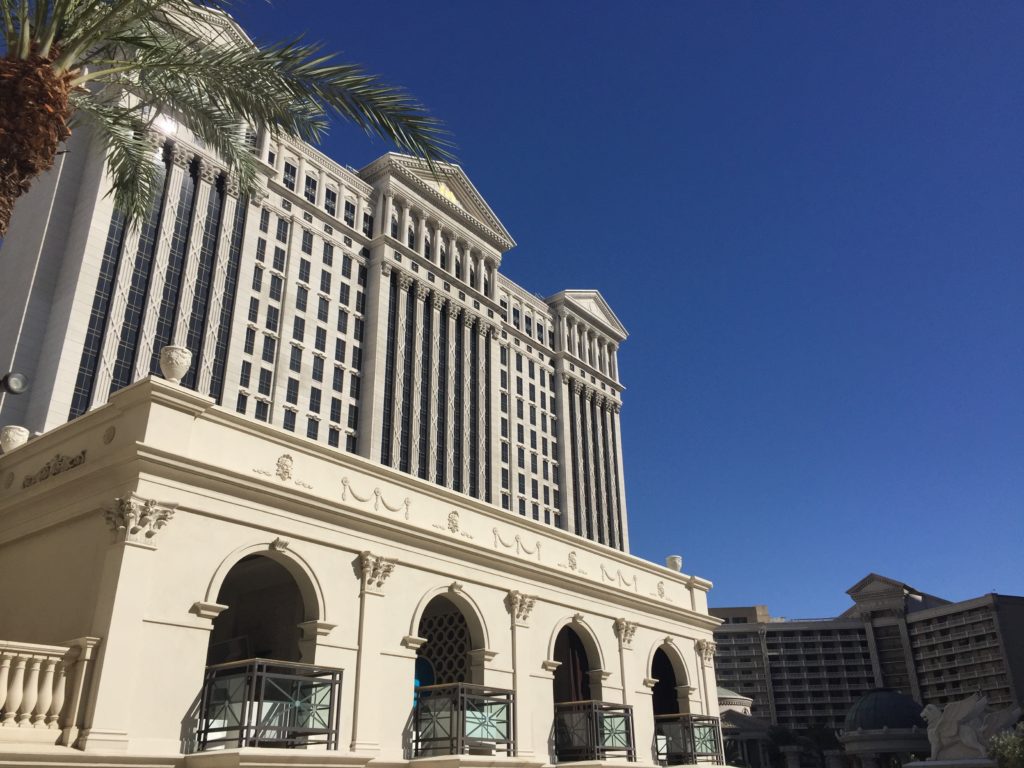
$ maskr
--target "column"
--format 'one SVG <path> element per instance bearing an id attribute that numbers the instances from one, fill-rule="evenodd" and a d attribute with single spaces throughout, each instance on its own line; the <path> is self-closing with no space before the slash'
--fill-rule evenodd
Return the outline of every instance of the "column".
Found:
<path id="1" fill-rule="evenodd" d="M 500 404 L 500 340 L 496 325 L 491 325 L 489 338 L 486 345 L 489 353 L 490 371 L 490 379 L 488 383 L 491 407 L 488 415 L 490 427 L 490 448 L 491 460 L 490 473 L 491 503 L 500 506 L 501 484 L 501 442 L 500 421 L 501 417 Z"/>
<path id="2" fill-rule="evenodd" d="M 182 273 L 182 279 L 176 317 L 172 332 L 172 344 L 180 346 L 186 345 L 194 299 L 206 223 L 210 194 L 217 194 L 213 187 L 215 180 L 215 168 L 207 161 L 200 159 L 197 164 L 198 168 L 196 191 L 186 253 Z M 193 366 L 198 365 L 199 359 L 193 359 Z"/>
<path id="3" fill-rule="evenodd" d="M 436 264 L 440 264 L 440 255 L 442 247 L 442 237 L 440 224 L 439 222 L 435 222 L 432 235 L 432 252 L 431 261 Z"/>
<path id="4" fill-rule="evenodd" d="M 555 371 L 559 378 L 557 394 L 558 416 L 556 427 L 557 447 L 557 460 L 559 467 L 560 510 L 564 528 L 573 533 L 577 533 L 575 522 L 575 481 L 572 457 L 572 437 L 570 427 L 570 411 L 572 404 L 569 383 L 570 379 L 568 373 Z M 565 325 L 563 316 L 559 323 L 560 338 L 564 338 Z"/>
<path id="5" fill-rule="evenodd" d="M 423 283 L 417 283 L 415 291 L 416 299 L 414 345 L 412 380 L 413 388 L 410 407 L 410 473 L 418 476 L 419 468 L 420 436 L 420 426 L 423 415 L 421 411 L 422 375 L 422 362 L 425 300 L 429 294 L 429 290 Z"/>
<path id="6" fill-rule="evenodd" d="M 472 384 L 471 371 L 471 347 L 473 343 L 474 327 L 477 320 L 475 315 L 465 312 L 462 326 L 463 342 L 462 409 L 463 415 L 461 441 L 462 439 L 462 484 L 461 491 L 468 495 L 470 491 L 470 476 L 474 469 L 471 463 L 471 427 L 473 416 L 471 405 Z"/>
<path id="7" fill-rule="evenodd" d="M 616 527 L 613 521 L 613 515 L 608 488 L 609 478 L 606 448 L 605 416 L 605 398 L 602 394 L 595 397 L 593 411 L 594 419 L 595 457 L 597 485 L 597 494 L 599 501 L 599 513 L 604 514 L 605 543 L 613 547 L 617 546 Z"/>
<path id="8" fill-rule="evenodd" d="M 458 316 L 462 309 L 452 301 L 448 301 L 446 320 L 448 332 L 447 357 L 447 396 L 445 404 L 446 412 L 446 438 L 445 443 L 446 453 L 445 487 L 453 489 L 454 461 L 454 409 L 455 375 L 455 341 L 454 334 L 459 332 Z"/>
<path id="9" fill-rule="evenodd" d="M 355 197 L 356 212 L 355 213 L 355 224 L 354 229 L 358 232 L 363 233 L 363 216 L 365 212 L 365 202 L 361 194 L 358 190 L 352 190 Z"/>
<path id="10" fill-rule="evenodd" d="M 401 211 L 399 225 L 398 239 L 403 245 L 407 245 L 407 235 L 410 224 L 411 206 L 403 201 L 399 203 Z"/>
<path id="11" fill-rule="evenodd" d="M 618 506 L 615 489 L 616 485 L 614 463 L 611 451 L 610 424 L 612 403 L 607 399 L 602 403 L 599 413 L 601 421 L 601 430 L 602 462 L 605 472 L 606 495 L 609 524 L 609 537 L 611 546 L 618 547 L 622 546 Z"/>
<path id="12" fill-rule="evenodd" d="M 405 362 L 407 313 L 409 290 L 413 282 L 412 278 L 405 274 L 399 274 L 398 279 L 399 289 L 396 319 L 396 327 L 394 375 L 394 387 L 393 394 L 394 398 L 391 441 L 391 466 L 396 468 L 400 466 L 402 450 L 401 439 L 401 427 L 404 414 L 404 394 Z"/>
<path id="13" fill-rule="evenodd" d="M 477 498 L 486 500 L 487 478 L 487 450 L 488 446 L 487 431 L 488 418 L 487 397 L 489 383 L 487 373 L 487 339 L 491 332 L 492 326 L 480 320 L 477 324 L 476 342 L 477 346 L 477 375 L 478 379 L 477 396 L 478 400 L 477 417 L 477 485 L 478 489 Z"/>
<path id="14" fill-rule="evenodd" d="M 431 296 L 431 321 L 430 356 L 431 364 L 429 390 L 431 394 L 430 424 L 427 435 L 427 479 L 436 482 L 441 482 L 442 478 L 437 476 L 437 455 L 440 433 L 438 429 L 439 423 L 438 412 L 446 407 L 440 398 L 439 363 L 439 351 L 440 323 L 443 317 L 441 311 L 443 307 L 444 299 L 443 295 L 435 291 Z"/>
<path id="15" fill-rule="evenodd" d="M 614 343 L 610 345 L 610 358 L 609 373 L 612 378 L 618 380 L 617 359 L 617 347 Z"/>
<path id="16" fill-rule="evenodd" d="M 587 387 L 584 391 L 580 407 L 583 415 L 583 425 L 581 430 L 584 442 L 583 449 L 587 460 L 584 465 L 584 471 L 589 471 L 589 477 L 585 478 L 585 484 L 587 491 L 588 508 L 587 512 L 589 529 L 593 540 L 597 540 L 598 527 L 596 518 L 601 513 L 597 506 L 597 479 L 595 463 L 595 457 L 592 450 L 593 444 L 593 419 L 591 411 L 591 406 L 595 392 Z"/>
<path id="17" fill-rule="evenodd" d="M 422 255 L 424 251 L 426 228 L 425 216 L 422 212 L 418 212 L 416 216 L 417 222 L 416 233 L 416 237 L 415 241 L 416 245 L 415 249 L 417 253 Z"/>
<path id="18" fill-rule="evenodd" d="M 384 444 L 389 444 L 391 436 L 383 434 L 383 413 L 386 400 L 390 395 L 385 385 L 385 376 L 388 347 L 388 321 L 391 297 L 392 266 L 387 254 L 390 248 L 379 244 L 373 249 L 367 270 L 365 327 L 362 380 L 358 427 L 359 436 L 358 445 L 359 454 L 376 462 L 382 461 Z"/>
<path id="19" fill-rule="evenodd" d="M 198 377 L 197 391 L 203 394 L 209 394 L 216 352 L 217 332 L 220 326 L 220 319 L 223 306 L 227 272 L 229 264 L 229 253 L 233 231 L 239 192 L 237 180 L 224 175 L 223 180 L 223 191 L 224 195 L 221 219 L 218 235 L 207 319 L 207 329 L 204 335 L 202 356 L 197 368 Z"/>
<path id="20" fill-rule="evenodd" d="M 613 462 L 617 484 L 615 491 L 622 551 L 628 552 L 628 519 L 625 501 L 621 435 L 620 412 L 620 406 L 617 402 L 612 405 L 612 434 L 614 441 L 612 448 L 614 453 Z"/>
<path id="21" fill-rule="evenodd" d="M 150 274 L 150 282 L 136 350 L 133 380 L 139 379 L 149 374 L 152 358 L 155 333 L 164 291 L 164 285 L 183 179 L 191 161 L 191 155 L 182 147 L 174 144 L 170 150 L 170 160 L 165 199 Z"/>
<path id="22" fill-rule="evenodd" d="M 589 537 L 592 529 L 588 527 L 587 495 L 585 489 L 586 484 L 583 478 L 584 470 L 583 453 L 581 405 L 583 385 L 574 378 L 571 382 L 572 394 L 571 399 L 575 422 L 574 451 L 571 465 L 573 469 L 573 481 L 576 488 L 575 494 L 580 508 L 580 518 L 577 533 L 582 536 Z"/>

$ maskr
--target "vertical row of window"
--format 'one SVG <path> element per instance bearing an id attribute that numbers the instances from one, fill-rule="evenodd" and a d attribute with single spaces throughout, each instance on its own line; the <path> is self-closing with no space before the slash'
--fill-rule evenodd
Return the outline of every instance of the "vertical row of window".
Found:
<path id="1" fill-rule="evenodd" d="M 541 344 L 545 344 L 553 350 L 555 346 L 555 336 L 554 327 L 549 320 L 541 318 L 541 310 L 536 310 L 528 307 L 526 311 L 523 310 L 517 300 L 512 300 L 511 321 L 509 317 L 509 311 L 510 297 L 503 293 L 499 301 L 503 317 L 506 322 L 510 322 L 514 328 L 521 331 L 531 338 L 536 338 Z"/>
<path id="2" fill-rule="evenodd" d="M 503 345 L 500 354 L 501 367 L 499 383 L 501 438 L 501 503 L 504 509 L 511 509 L 514 497 L 518 513 L 551 524 L 559 507 L 559 482 L 557 458 L 555 385 L 554 375 L 547 366 L 518 350 L 512 351 Z M 515 427 L 514 439 L 510 432 L 510 423 Z M 513 354 L 515 362 L 513 371 L 511 363 Z M 515 381 L 514 392 L 511 386 L 513 377 Z M 514 402 L 514 416 L 510 406 Z M 514 488 L 511 481 L 516 480 Z"/>
<path id="3" fill-rule="evenodd" d="M 297 194 L 297 188 L 299 171 L 297 165 L 289 160 L 285 160 L 282 165 L 281 183 L 290 191 Z M 303 180 L 302 195 L 308 202 L 314 205 L 318 204 L 319 179 L 315 176 L 307 174 Z M 328 185 L 324 187 L 323 209 L 329 215 L 337 219 L 339 194 L 336 188 Z M 352 229 L 356 229 L 356 203 L 345 198 L 342 218 L 345 224 Z M 373 237 L 374 218 L 372 214 L 364 211 L 360 225 L 361 232 L 367 237 Z M 271 152 L 267 158 L 272 166 L 276 161 L 276 154 Z"/>
<path id="4" fill-rule="evenodd" d="M 224 374 L 226 364 L 228 345 L 231 332 L 241 257 L 242 243 L 248 211 L 248 199 L 243 197 L 237 201 L 233 226 L 228 252 L 228 261 L 225 278 L 225 286 L 221 309 L 220 321 L 218 326 L 213 368 L 209 395 L 222 405 Z"/>
<path id="5" fill-rule="evenodd" d="M 288 347 L 287 377 L 279 422 L 287 431 L 298 431 L 298 413 L 305 411 L 305 435 L 312 440 L 326 440 L 332 447 L 340 447 L 343 433 L 347 451 L 356 452 L 361 383 L 363 319 L 357 315 L 350 324 L 351 280 L 354 271 L 352 255 L 342 254 L 339 277 L 335 278 L 335 244 L 323 239 L 314 283 L 315 240 L 312 232 L 303 228 L 299 234 L 298 262 L 292 264 L 294 279 L 285 281 L 288 272 L 290 223 L 279 216 L 274 237 L 280 244 L 270 244 L 263 236 L 257 239 L 252 288 L 243 354 L 257 355 L 257 335 L 262 338 L 259 355 L 261 367 L 253 394 L 252 361 L 241 371 L 241 388 L 235 408 L 245 414 L 250 396 L 255 397 L 254 417 L 264 421 L 272 421 L 271 405 L 274 400 L 274 374 L 280 345 Z M 291 339 L 283 340 L 284 298 L 291 299 Z M 260 233 L 270 233 L 270 212 L 261 211 Z M 362 313 L 365 302 L 364 290 L 355 291 L 355 312 Z M 366 285 L 366 266 L 357 264 L 357 281 L 360 289 Z M 345 371 L 349 370 L 347 396 L 345 384 Z M 338 292 L 335 306 L 333 289 L 337 283 Z M 333 348 L 329 348 L 329 336 L 334 335 Z M 286 297 L 286 286 L 295 286 Z M 332 314 L 337 318 L 332 329 Z M 321 425 L 326 421 L 326 436 Z"/>
<path id="6" fill-rule="evenodd" d="M 221 229 L 221 215 L 223 204 L 223 190 L 219 187 L 210 190 L 200 248 L 192 306 L 189 314 L 185 344 L 192 353 L 195 365 L 191 366 L 182 380 L 182 385 L 191 389 L 195 388 L 207 322 L 208 304 L 212 280 L 212 272 L 216 256 L 218 236 Z"/>

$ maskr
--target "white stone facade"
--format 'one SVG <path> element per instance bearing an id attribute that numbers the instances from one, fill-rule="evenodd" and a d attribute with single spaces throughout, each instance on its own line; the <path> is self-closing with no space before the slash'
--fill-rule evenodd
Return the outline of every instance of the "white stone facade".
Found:
<path id="1" fill-rule="evenodd" d="M 411 759 L 409 733 L 418 651 L 432 639 L 421 636 L 433 600 L 443 597 L 467 622 L 462 656 L 466 681 L 515 694 L 515 747 L 513 757 L 455 757 L 466 764 L 548 764 L 555 761 L 553 713 L 562 658 L 556 641 L 565 626 L 582 642 L 581 663 L 591 699 L 631 707 L 637 763 L 655 763 L 655 719 L 660 682 L 674 677 L 670 706 L 686 715 L 718 716 L 711 636 L 717 621 L 706 614 L 707 581 L 650 563 L 382 465 L 257 423 L 180 386 L 150 378 L 121 390 L 106 404 L 0 457 L 0 564 L 2 637 L 22 645 L 0 642 L 0 672 L 10 690 L 52 690 L 65 673 L 77 703 L 39 711 L 42 728 L 18 728 L 19 708 L 0 704 L 0 764 L 78 763 L 94 754 L 119 754 L 115 765 L 307 765 L 404 764 Z M 333 750 L 227 749 L 196 753 L 195 730 L 205 667 L 219 643 L 216 625 L 235 609 L 235 594 L 270 595 L 255 576 L 231 582 L 240 566 L 260 562 L 279 564 L 297 591 L 290 619 L 280 619 L 287 601 L 275 597 L 260 608 L 262 625 L 274 624 L 295 650 L 292 659 L 342 671 L 338 742 Z M 24 655 L 44 659 L 28 681 Z M 38 743 L 64 744 L 50 752 L 38 753 Z M 75 663 L 84 648 L 90 653 L 88 667 Z M 246 650 L 265 652 L 257 638 Z M 248 634 L 267 636 L 265 625 Z M 35 703 L 23 718 L 32 723 Z M 36 752 L 21 744 L 34 739 Z"/>
<path id="2" fill-rule="evenodd" d="M 435 171 L 407 156 L 388 154 L 356 173 L 301 142 L 253 136 L 253 150 L 265 161 L 262 194 L 243 199 L 219 162 L 181 125 L 153 137 L 155 160 L 166 168 L 164 191 L 144 224 L 129 230 L 111 207 L 99 150 L 82 134 L 75 135 L 68 154 L 18 205 L 0 259 L 14 299 L 0 307 L 0 359 L 31 377 L 32 390 L 20 399 L 0 395 L 0 422 L 47 430 L 106 402 L 111 394 L 158 369 L 159 350 L 168 343 L 190 348 L 195 364 L 183 384 L 241 413 L 342 451 L 363 456 L 532 519 L 629 551 L 619 414 L 622 399 L 616 352 L 627 332 L 596 290 L 573 290 L 540 300 L 498 273 L 502 257 L 515 243 L 460 168 L 445 165 Z"/>

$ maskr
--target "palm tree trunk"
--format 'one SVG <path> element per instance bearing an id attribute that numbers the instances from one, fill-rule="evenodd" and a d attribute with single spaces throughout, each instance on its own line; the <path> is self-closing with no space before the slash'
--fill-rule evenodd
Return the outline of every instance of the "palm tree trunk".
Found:
<path id="1" fill-rule="evenodd" d="M 68 123 L 70 113 L 68 97 L 72 75 L 68 73 L 58 74 L 51 67 L 51 60 L 33 56 L 24 60 L 9 58 L 0 58 L 0 239 L 5 235 L 16 200 L 28 190 L 34 178 L 52 166 L 59 146 L 70 134 Z"/>

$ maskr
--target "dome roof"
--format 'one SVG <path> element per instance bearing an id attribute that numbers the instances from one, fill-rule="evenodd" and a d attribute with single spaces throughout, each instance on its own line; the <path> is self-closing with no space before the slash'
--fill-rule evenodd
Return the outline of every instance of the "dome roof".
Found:
<path id="1" fill-rule="evenodd" d="M 922 706 L 909 696 L 890 689 L 875 689 L 867 693 L 855 702 L 847 712 L 843 728 L 847 732 L 859 730 L 879 730 L 883 728 L 895 729 L 926 728 L 921 716 Z"/>

